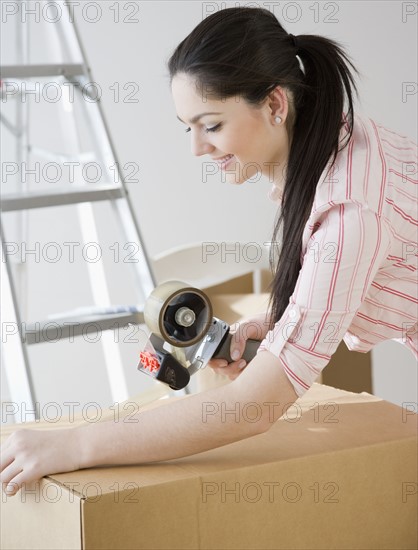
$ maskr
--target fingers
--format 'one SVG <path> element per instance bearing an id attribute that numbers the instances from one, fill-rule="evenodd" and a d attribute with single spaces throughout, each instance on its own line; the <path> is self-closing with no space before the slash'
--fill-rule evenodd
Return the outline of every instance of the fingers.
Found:
<path id="1" fill-rule="evenodd" d="M 23 470 L 21 466 L 17 465 L 16 461 L 13 461 L 9 466 L 2 471 L 1 476 L 1 481 L 4 493 L 8 495 L 12 495 L 16 493 L 19 488 L 19 486 L 16 481 L 17 477 Z"/>
<path id="2" fill-rule="evenodd" d="M 212 368 L 221 368 L 226 367 L 228 366 L 228 362 L 224 359 L 212 359 L 206 364 Z"/>
<path id="3" fill-rule="evenodd" d="M 227 376 L 231 381 L 238 377 L 241 372 L 245 368 L 246 364 L 245 360 L 236 361 L 228 364 L 225 366 L 221 366 L 213 365 L 210 363 L 221 362 L 222 364 L 222 360 L 214 360 L 209 363 L 214 372 L 223 376 Z"/>
<path id="4" fill-rule="evenodd" d="M 13 495 L 17 492 L 19 488 L 13 481 L 16 476 L 21 472 L 22 472 L 22 468 L 15 459 L 14 454 L 6 449 L 2 448 L 1 451 L 1 471 L 0 480 L 4 493 L 8 495 Z"/>
<path id="5" fill-rule="evenodd" d="M 241 358 L 244 353 L 247 339 L 257 335 L 256 329 L 260 328 L 259 326 L 251 321 L 241 321 L 233 324 L 230 328 L 231 339 L 230 348 L 230 354 L 233 362 L 229 363 L 223 359 L 213 359 L 207 363 L 216 373 L 227 377 L 232 380 L 238 377 L 242 370 L 246 365 L 246 361 Z"/>
<path id="6" fill-rule="evenodd" d="M 10 480 L 7 484 L 3 484 L 3 489 L 4 493 L 8 496 L 12 496 L 16 494 L 18 490 L 22 488 L 22 484 L 27 481 L 27 475 L 25 471 L 22 470 Z"/>
<path id="7" fill-rule="evenodd" d="M 262 340 L 262 327 L 261 327 L 258 319 L 248 319 L 235 323 L 230 327 L 231 337 L 230 352 L 232 360 L 236 361 L 242 357 L 246 347 L 246 343 L 248 339 Z"/>
<path id="8" fill-rule="evenodd" d="M 22 429 L 10 434 L 8 439 L 9 445 L 1 448 L 1 469 L 0 482 L 4 493 L 8 496 L 12 496 L 16 494 L 22 486 L 23 482 L 26 484 L 41 476 L 37 475 L 39 468 L 36 458 L 35 453 L 27 452 L 32 450 L 28 444 L 31 435 L 30 430 Z"/>
<path id="9" fill-rule="evenodd" d="M 231 334 L 230 354 L 233 361 L 238 361 L 242 356 L 244 352 L 246 344 L 247 336 L 243 331 L 242 325 L 241 327 L 238 327 L 237 331 Z"/>
<path id="10" fill-rule="evenodd" d="M 6 468 L 13 462 L 14 458 L 14 457 L 11 452 L 6 452 L 8 451 L 2 448 L 1 451 L 1 460 L 0 458 L 1 469 L 2 473 L 5 468 Z"/>

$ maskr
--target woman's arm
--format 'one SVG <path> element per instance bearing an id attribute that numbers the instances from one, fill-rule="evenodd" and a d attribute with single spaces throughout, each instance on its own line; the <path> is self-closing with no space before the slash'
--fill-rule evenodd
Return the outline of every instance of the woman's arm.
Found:
<path id="1" fill-rule="evenodd" d="M 280 361 L 269 352 L 261 353 L 250 362 L 239 378 L 229 384 L 176 401 L 152 410 L 140 412 L 130 418 L 138 421 L 133 423 L 116 422 L 106 422 L 77 428 L 80 452 L 80 468 L 109 464 L 122 464 L 141 463 L 168 460 L 191 455 L 221 446 L 265 432 L 288 408 L 282 409 L 286 402 L 288 407 L 296 400 L 297 396 L 281 367 Z M 252 410 L 243 408 L 247 403 L 258 403 Z M 273 414 L 271 402 L 280 403 Z"/>
<path id="2" fill-rule="evenodd" d="M 297 398 L 292 386 L 282 368 L 280 360 L 266 350 L 258 354 L 236 380 L 224 386 L 190 396 L 178 401 L 169 402 L 155 409 L 139 412 L 130 417 L 130 422 L 107 421 L 74 428 L 49 431 L 21 430 L 12 434 L 2 447 L 1 468 L 1 481 L 3 485 L 12 484 L 12 490 L 6 494 L 15 494 L 25 484 L 49 474 L 102 465 L 119 464 L 137 464 L 174 459 L 195 454 L 263 433 L 278 419 Z M 243 408 L 251 402 L 251 407 Z"/>

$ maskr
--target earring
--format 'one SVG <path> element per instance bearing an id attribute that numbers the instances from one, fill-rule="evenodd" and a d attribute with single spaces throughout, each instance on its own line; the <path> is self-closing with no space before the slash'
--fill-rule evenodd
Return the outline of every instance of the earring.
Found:
<path id="1" fill-rule="evenodd" d="M 278 124 L 279 124 L 283 121 L 282 120 L 280 116 L 276 116 L 275 118 L 275 122 Z"/>

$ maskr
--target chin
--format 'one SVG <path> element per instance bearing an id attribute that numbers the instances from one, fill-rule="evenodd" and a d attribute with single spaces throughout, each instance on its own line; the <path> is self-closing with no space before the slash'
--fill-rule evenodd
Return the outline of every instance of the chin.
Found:
<path id="1" fill-rule="evenodd" d="M 238 174 L 235 170 L 231 170 L 229 171 L 225 171 L 222 175 L 226 182 L 232 184 L 236 185 L 240 185 L 246 181 L 247 180 L 244 180 L 241 173 L 239 171 Z M 238 175 L 240 176 L 238 179 Z"/>
<path id="2" fill-rule="evenodd" d="M 253 177 L 253 182 L 250 183 L 257 182 L 260 178 L 260 170 L 256 169 L 252 163 L 251 167 L 246 170 L 245 169 L 241 172 L 240 173 L 240 183 L 244 183 L 252 179 Z"/>

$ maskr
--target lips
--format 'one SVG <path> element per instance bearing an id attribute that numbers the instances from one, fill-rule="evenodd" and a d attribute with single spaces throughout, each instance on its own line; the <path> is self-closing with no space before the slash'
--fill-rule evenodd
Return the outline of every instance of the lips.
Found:
<path id="1" fill-rule="evenodd" d="M 225 169 L 226 167 L 229 163 L 234 157 L 235 156 L 231 154 L 229 155 L 224 156 L 226 157 L 217 158 L 219 159 L 214 159 L 219 165 L 221 169 Z"/>
<path id="2" fill-rule="evenodd" d="M 230 154 L 223 157 L 221 157 L 214 159 L 212 159 L 218 162 L 225 162 L 234 155 Z"/>

